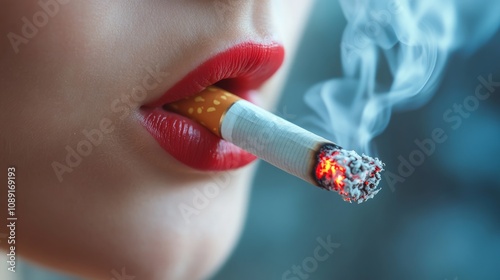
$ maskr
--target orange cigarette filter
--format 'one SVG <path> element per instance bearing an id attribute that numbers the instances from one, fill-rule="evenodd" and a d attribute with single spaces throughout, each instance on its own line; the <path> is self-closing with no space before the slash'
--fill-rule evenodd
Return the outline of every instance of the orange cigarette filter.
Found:
<path id="1" fill-rule="evenodd" d="M 222 138 L 221 131 L 221 124 L 226 112 L 233 104 L 242 99 L 237 96 L 230 93 L 222 89 L 212 86 L 211 86 L 197 94 L 167 105 L 170 110 L 184 116 L 191 118 L 205 127 L 218 136 Z"/>

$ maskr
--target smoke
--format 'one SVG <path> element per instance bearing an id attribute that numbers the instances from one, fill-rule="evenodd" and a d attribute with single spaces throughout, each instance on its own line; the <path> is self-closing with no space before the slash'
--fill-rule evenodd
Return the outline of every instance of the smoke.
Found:
<path id="1" fill-rule="evenodd" d="M 498 29 L 500 21 L 500 1 L 494 0 L 399 0 L 395 1 L 361 0 L 340 0 L 341 7 L 348 22 L 342 37 L 341 56 L 344 77 L 326 81 L 314 87 L 306 94 L 305 101 L 318 115 L 308 121 L 322 129 L 326 129 L 327 136 L 346 148 L 372 154 L 370 141 L 386 129 L 393 109 L 415 109 L 429 101 L 442 77 L 450 54 L 456 51 L 471 53 L 487 41 Z"/>

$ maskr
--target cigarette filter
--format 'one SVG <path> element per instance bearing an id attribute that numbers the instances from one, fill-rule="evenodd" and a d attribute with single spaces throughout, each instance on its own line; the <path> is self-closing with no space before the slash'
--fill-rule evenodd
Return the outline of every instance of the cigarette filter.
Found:
<path id="1" fill-rule="evenodd" d="M 355 151 L 347 151 L 336 144 L 289 122 L 267 111 L 220 88 L 210 86 L 198 94 L 166 105 L 167 109 L 192 119 L 196 121 L 224 140 L 228 141 L 285 171 L 321 188 L 339 193 L 345 201 L 361 203 L 374 196 L 381 189 L 377 187 L 381 178 L 380 173 L 383 169 L 383 164 L 378 158 L 374 158 L 364 155 L 360 156 Z"/>

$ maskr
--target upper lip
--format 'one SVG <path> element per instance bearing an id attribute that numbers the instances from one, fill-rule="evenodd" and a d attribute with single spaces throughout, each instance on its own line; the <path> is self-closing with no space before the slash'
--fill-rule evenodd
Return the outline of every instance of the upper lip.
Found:
<path id="1" fill-rule="evenodd" d="M 144 106 L 147 107 L 160 107 L 164 105 L 195 94 L 201 91 L 205 88 L 211 85 L 217 85 L 237 95 L 250 90 L 258 88 L 278 70 L 282 63 L 284 58 L 284 50 L 281 44 L 275 43 L 264 44 L 258 43 L 243 43 L 219 54 L 211 58 L 192 71 L 166 91 L 160 98 Z"/>

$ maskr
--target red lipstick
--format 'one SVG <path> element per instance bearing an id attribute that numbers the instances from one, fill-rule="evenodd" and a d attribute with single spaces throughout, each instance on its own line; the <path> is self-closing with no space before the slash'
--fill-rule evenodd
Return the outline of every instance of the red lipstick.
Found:
<path id="1" fill-rule="evenodd" d="M 216 136 L 201 125 L 181 115 L 162 109 L 165 105 L 200 92 L 210 85 L 216 85 L 234 93 L 243 99 L 249 99 L 250 92 L 257 89 L 278 70 L 284 60 L 284 48 L 278 44 L 268 44 L 246 43 L 231 48 L 211 58 L 192 71 L 172 87 L 159 99 L 142 107 L 143 115 L 143 124 L 164 150 L 179 161 L 192 168 L 207 171 L 216 171 L 232 169 L 241 167 L 255 160 L 255 156 Z"/>

